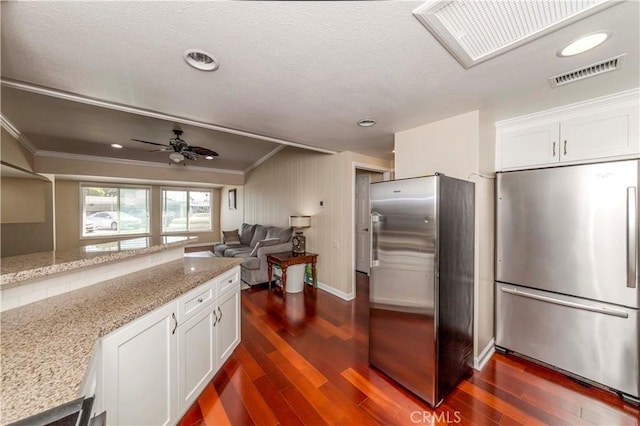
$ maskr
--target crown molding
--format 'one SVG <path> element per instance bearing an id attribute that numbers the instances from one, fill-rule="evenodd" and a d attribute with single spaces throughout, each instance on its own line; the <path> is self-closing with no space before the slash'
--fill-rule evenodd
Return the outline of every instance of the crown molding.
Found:
<path id="1" fill-rule="evenodd" d="M 496 129 L 521 125 L 527 125 L 532 121 L 537 121 L 541 122 L 548 121 L 556 121 L 570 115 L 586 111 L 592 112 L 596 109 L 604 108 L 608 108 L 612 106 L 621 106 L 624 104 L 637 104 L 640 100 L 640 87 L 628 90 L 566 105 L 529 114 L 495 122 Z"/>
<path id="2" fill-rule="evenodd" d="M 286 147 L 285 145 L 281 145 L 276 148 L 259 159 L 243 171 L 245 172 L 243 173 L 247 173 L 250 171 L 254 169 L 282 150 Z"/>
<path id="3" fill-rule="evenodd" d="M 175 164 L 153 162 L 147 161 L 126 159 L 110 157 L 104 157 L 81 154 L 76 154 L 53 151 L 37 150 L 34 155 L 40 157 L 57 158 L 74 160 L 91 161 L 115 164 L 123 164 L 137 166 L 164 168 L 170 168 Z M 211 168 L 196 166 L 191 166 L 185 165 L 184 168 L 195 171 L 240 175 L 244 176 L 244 171 Z"/>
<path id="4" fill-rule="evenodd" d="M 1 127 L 5 129 L 12 136 L 32 154 L 36 153 L 37 149 L 17 128 L 4 114 L 0 113 L 0 123 Z"/>
<path id="5" fill-rule="evenodd" d="M 119 111 L 163 120 L 227 133 L 294 147 L 330 154 L 336 154 L 336 151 L 329 150 L 282 139 L 267 136 L 222 126 L 163 113 L 155 111 L 102 100 L 83 96 L 69 92 L 62 91 L 9 79 L 1 78 L 0 85 L 7 87 L 62 99 Z"/>

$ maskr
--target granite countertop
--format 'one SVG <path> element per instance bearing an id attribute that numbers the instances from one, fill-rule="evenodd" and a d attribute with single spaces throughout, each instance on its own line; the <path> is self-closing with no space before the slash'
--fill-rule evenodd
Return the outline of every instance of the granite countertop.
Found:
<path id="1" fill-rule="evenodd" d="M 241 263 L 241 258 L 186 257 L 181 259 L 110 280 L 4 312 L 0 315 L 0 365 L 1 371 L 0 422 L 4 424 L 24 418 L 77 398 L 96 343 L 100 337 L 165 304 L 225 271 Z"/>
<path id="2" fill-rule="evenodd" d="M 92 244 L 68 250 L 43 252 L 4 258 L 0 259 L 0 287 L 5 288 L 13 287 L 17 283 L 30 279 L 43 277 L 53 274 L 101 264 L 107 262 L 158 252 L 170 248 L 183 246 L 198 241 L 198 237 L 170 236 L 164 236 L 159 238 L 143 237 L 104 243 Z"/>

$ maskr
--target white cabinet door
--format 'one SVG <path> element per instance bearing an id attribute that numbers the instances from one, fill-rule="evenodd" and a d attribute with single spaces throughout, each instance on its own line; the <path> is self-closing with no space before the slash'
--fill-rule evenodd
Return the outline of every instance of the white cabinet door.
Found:
<path id="1" fill-rule="evenodd" d="M 639 110 L 638 106 L 633 106 L 613 109 L 567 120 L 561 122 L 561 161 L 576 161 L 636 154 L 640 153 L 640 139 L 638 133 L 638 120 Z"/>
<path id="2" fill-rule="evenodd" d="M 500 147 L 501 169 L 510 169 L 553 164 L 557 164 L 559 160 L 559 138 L 560 134 L 558 122 L 512 130 L 507 130 L 501 133 Z"/>
<path id="3" fill-rule="evenodd" d="M 238 345 L 240 341 L 240 291 L 238 287 L 236 290 L 219 299 L 217 307 L 218 322 L 216 326 L 217 340 L 217 353 L 218 365 L 221 366 L 226 361 L 233 351 Z"/>
<path id="4" fill-rule="evenodd" d="M 217 304 L 212 304 L 184 323 L 179 325 L 177 333 L 178 345 L 178 386 L 179 408 L 180 412 L 186 411 L 196 399 L 213 376 L 217 368 L 217 354 L 215 350 L 215 327 L 217 319 L 214 313 L 217 308 Z"/>
<path id="5" fill-rule="evenodd" d="M 103 384 L 104 408 L 107 412 L 107 422 L 111 425 L 167 425 L 177 423 L 177 400 L 174 395 L 176 387 L 176 337 L 175 330 L 177 322 L 175 320 L 176 304 L 168 304 L 140 318 L 106 337 L 103 342 Z"/>

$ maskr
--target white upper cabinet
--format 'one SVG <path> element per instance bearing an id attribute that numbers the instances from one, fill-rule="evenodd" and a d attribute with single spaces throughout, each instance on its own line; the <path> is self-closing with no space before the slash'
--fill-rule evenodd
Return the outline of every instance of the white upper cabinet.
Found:
<path id="1" fill-rule="evenodd" d="M 602 111 L 562 121 L 560 125 L 562 146 L 561 161 L 576 161 L 635 154 L 639 154 L 638 118 L 639 110 L 637 105 Z"/>
<path id="2" fill-rule="evenodd" d="M 559 123 L 553 123 L 545 124 L 507 131 L 501 134 L 502 164 L 504 168 L 515 168 L 545 165 L 559 161 L 558 145 L 560 134 Z"/>
<path id="3" fill-rule="evenodd" d="M 532 168 L 630 158 L 637 158 L 640 153 L 639 117 L 640 111 L 639 107 L 640 93 L 637 89 L 568 106 L 496 123 L 496 163 L 498 171 Z"/>

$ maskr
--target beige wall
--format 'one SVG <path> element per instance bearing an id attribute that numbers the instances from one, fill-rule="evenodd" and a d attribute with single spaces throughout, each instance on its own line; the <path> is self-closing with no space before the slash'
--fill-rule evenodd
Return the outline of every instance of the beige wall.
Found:
<path id="1" fill-rule="evenodd" d="M 223 186 L 220 191 L 220 228 L 221 232 L 240 228 L 244 220 L 244 186 Z M 229 190 L 233 189 L 236 189 L 236 210 L 229 209 L 228 198 Z M 220 241 L 222 241 L 222 235 L 219 235 Z"/>
<path id="2" fill-rule="evenodd" d="M 37 178 L 33 179 L 12 178 L 2 177 L 0 188 L 0 200 L 1 206 L 0 219 L 1 225 L 0 232 L 2 236 L 0 247 L 0 256 L 5 257 L 37 252 L 53 250 L 53 187 L 51 183 Z M 0 159 L 5 163 L 33 173 L 33 156 L 24 146 L 3 128 L 0 129 Z"/>
<path id="3" fill-rule="evenodd" d="M 17 223 L 37 223 L 45 221 L 46 191 L 51 186 L 51 182 L 35 179 L 2 177 L 1 182 L 1 193 L 0 216 L 2 224 Z"/>
<path id="4" fill-rule="evenodd" d="M 56 194 L 56 250 L 62 250 L 94 243 L 113 241 L 119 239 L 133 238 L 129 236 L 80 239 L 80 182 L 76 181 L 57 179 L 55 188 Z M 166 185 L 151 185 L 151 236 L 156 237 L 161 236 L 161 188 L 169 187 Z M 220 189 L 214 189 L 212 199 L 212 210 L 214 214 L 213 227 L 212 232 L 196 233 L 190 233 L 187 235 L 198 236 L 200 242 L 210 242 L 219 241 L 220 227 L 219 207 Z M 97 185 L 105 185 L 105 182 L 98 182 Z"/>
<path id="5" fill-rule="evenodd" d="M 0 156 L 2 161 L 7 163 L 29 171 L 34 171 L 33 166 L 33 155 L 19 142 L 3 128 L 0 129 Z"/>
<path id="6" fill-rule="evenodd" d="M 493 138 L 491 134 L 491 123 L 477 110 L 397 133 L 395 137 L 395 175 L 397 179 L 428 175 L 438 172 L 457 178 L 473 181 L 475 185 L 476 216 L 475 221 L 475 272 L 474 347 L 475 356 L 485 349 L 494 336 L 493 296 L 494 245 L 494 210 L 493 176 L 487 174 L 493 171 Z"/>
<path id="7" fill-rule="evenodd" d="M 353 162 L 388 168 L 390 162 L 348 152 L 330 155 L 293 148 L 286 148 L 250 172 L 246 179 L 244 191 L 244 221 L 250 223 L 259 223 L 268 225 L 287 226 L 289 215 L 311 215 L 311 227 L 305 230 L 307 250 L 319 254 L 318 265 L 318 280 L 343 296 L 349 297 L 353 295 L 354 274 L 353 259 L 353 218 L 354 176 Z M 324 202 L 325 208 L 320 208 L 320 201 Z"/>

